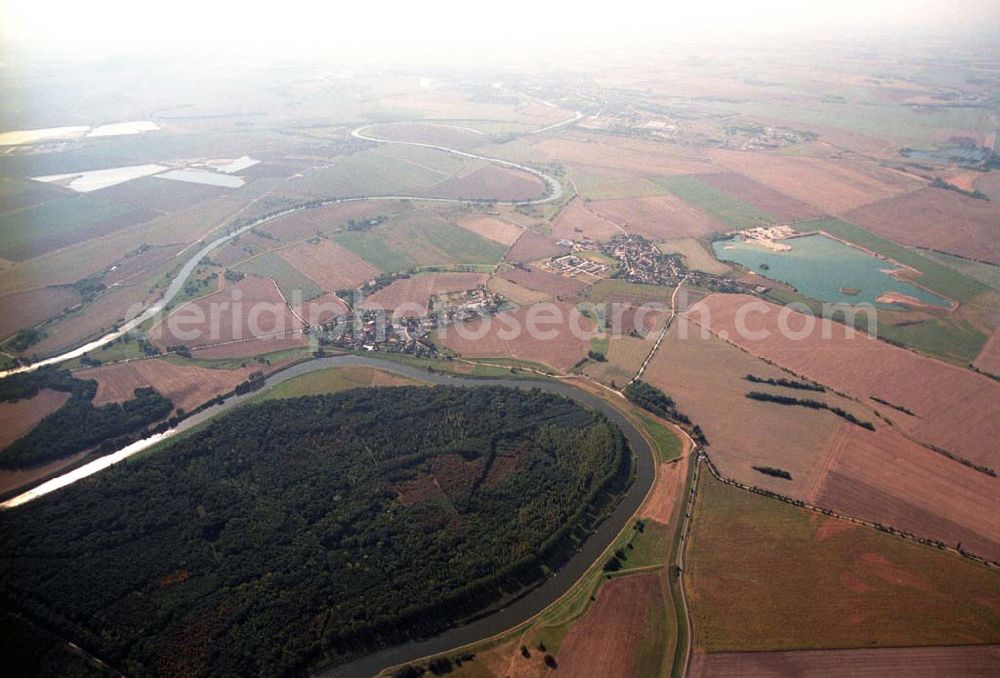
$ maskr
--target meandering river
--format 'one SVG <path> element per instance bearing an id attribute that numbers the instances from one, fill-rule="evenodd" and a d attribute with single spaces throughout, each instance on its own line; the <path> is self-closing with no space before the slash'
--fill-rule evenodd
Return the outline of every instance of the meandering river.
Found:
<path id="1" fill-rule="evenodd" d="M 505 205 L 535 205 L 554 201 L 560 198 L 563 192 L 562 184 L 555 177 L 534 168 L 507 160 L 474 154 L 440 145 L 384 139 L 365 133 L 376 125 L 368 125 L 352 130 L 351 135 L 358 139 L 380 143 L 416 146 L 430 148 L 467 158 L 481 160 L 527 172 L 541 179 L 547 186 L 546 194 L 533 200 L 464 200 L 416 195 L 391 195 L 345 198 L 333 198 L 293 207 L 255 219 L 241 227 L 228 231 L 201 247 L 181 268 L 159 300 L 136 317 L 127 321 L 116 330 L 86 344 L 58 355 L 27 365 L 0 371 L 0 378 L 75 359 L 104 346 L 133 330 L 163 311 L 166 307 L 181 291 L 187 279 L 202 259 L 219 247 L 247 231 L 284 216 L 297 212 L 342 203 L 378 200 L 382 201 L 405 200 L 457 204 L 481 202 Z M 579 119 L 575 117 L 560 124 L 565 124 Z"/>
<path id="2" fill-rule="evenodd" d="M 331 677 L 373 675 L 388 666 L 415 660 L 430 654 L 441 652 L 497 634 L 532 617 L 569 590 L 611 542 L 639 507 L 650 488 L 654 477 L 653 454 L 646 440 L 624 415 L 604 399 L 562 381 L 526 379 L 474 378 L 440 372 L 433 372 L 379 358 L 355 355 L 341 355 L 317 359 L 298 364 L 270 376 L 265 383 L 265 389 L 310 372 L 340 366 L 369 366 L 433 384 L 467 387 L 500 386 L 524 389 L 533 388 L 567 397 L 592 410 L 600 411 L 623 431 L 635 456 L 636 478 L 614 511 L 592 534 L 573 557 L 552 577 L 502 609 L 462 626 L 455 627 L 431 638 L 389 647 L 343 665 L 325 670 L 321 675 Z M 55 478 L 0 505 L 5 509 L 12 509 L 85 478 L 206 422 L 246 402 L 262 391 L 233 396 L 186 419 L 173 429 L 140 441 Z"/>

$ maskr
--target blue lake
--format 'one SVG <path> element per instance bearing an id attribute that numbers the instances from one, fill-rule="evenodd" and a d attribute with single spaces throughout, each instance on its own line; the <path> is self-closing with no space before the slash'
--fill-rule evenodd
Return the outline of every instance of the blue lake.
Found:
<path id="1" fill-rule="evenodd" d="M 896 268 L 893 264 L 826 236 L 818 234 L 779 241 L 791 247 L 791 251 L 777 252 L 737 236 L 733 239 L 713 242 L 715 256 L 720 260 L 737 263 L 758 274 L 791 285 L 803 295 L 824 302 L 840 302 L 850 304 L 867 302 L 886 309 L 905 308 L 899 305 L 876 302 L 878 296 L 887 292 L 894 292 L 915 298 L 928 305 L 949 307 L 948 301 L 929 291 L 889 275 L 884 271 Z M 842 288 L 857 288 L 858 294 L 841 293 Z"/>

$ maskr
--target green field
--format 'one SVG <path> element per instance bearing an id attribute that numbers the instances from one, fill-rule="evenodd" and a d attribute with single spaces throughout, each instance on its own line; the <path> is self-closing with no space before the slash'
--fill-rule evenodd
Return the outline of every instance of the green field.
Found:
<path id="1" fill-rule="evenodd" d="M 703 469 L 687 549 L 685 578 L 692 604 L 695 645 L 708 652 L 829 648 L 889 647 L 993 643 L 1000 641 L 1000 615 L 994 602 L 1000 597 L 1000 574 L 988 567 L 954 554 L 726 485 Z"/>
<path id="2" fill-rule="evenodd" d="M 242 272 L 264 277 L 272 278 L 287 301 L 291 302 L 296 291 L 300 292 L 303 302 L 322 295 L 323 291 L 318 285 L 286 261 L 276 251 L 251 259 L 238 265 L 235 269 Z"/>
<path id="3" fill-rule="evenodd" d="M 587 299 L 593 303 L 602 303 L 614 296 L 627 297 L 641 302 L 656 301 L 669 305 L 673 289 L 666 287 L 631 283 L 618 279 L 605 279 L 597 282 L 584 292 Z"/>
<path id="4" fill-rule="evenodd" d="M 964 365 L 971 363 L 978 354 L 988 337 L 965 320 L 940 319 L 920 312 L 911 312 L 922 317 L 916 324 L 893 324 L 899 316 L 893 317 L 894 311 L 880 311 L 876 331 L 879 338 L 897 343 L 920 352 Z M 781 287 L 772 287 L 763 295 L 772 301 L 782 305 L 797 303 L 808 306 L 814 315 L 822 316 L 822 304 L 789 289 Z M 867 323 L 864 315 L 858 315 L 857 329 L 867 332 Z M 843 317 L 838 315 L 835 320 Z"/>
<path id="5" fill-rule="evenodd" d="M 320 370 L 299 376 L 278 384 L 260 396 L 260 400 L 268 400 L 339 392 L 356 388 L 391 385 L 421 385 L 418 381 L 397 375 L 375 368 L 363 366 L 345 366 Z"/>
<path id="6" fill-rule="evenodd" d="M 382 195 L 410 195 L 441 181 L 449 174 L 422 167 L 410 162 L 386 156 L 374 150 L 369 150 L 338 158 L 333 166 L 304 173 L 304 177 L 286 182 L 286 191 L 290 194 L 321 198 L 344 197 L 368 197 Z"/>
<path id="7" fill-rule="evenodd" d="M 598 200 L 643 197 L 661 195 L 667 192 L 665 188 L 655 181 L 644 178 L 629 179 L 625 180 L 609 178 L 581 170 L 573 170 L 570 176 L 579 195 L 589 200 Z"/>
<path id="8" fill-rule="evenodd" d="M 653 441 L 659 463 L 674 461 L 680 457 L 682 446 L 680 439 L 665 426 L 657 422 L 647 415 L 640 412 L 634 411 L 645 430 Z"/>
<path id="9" fill-rule="evenodd" d="M 450 265 L 466 264 L 471 265 L 496 264 L 507 251 L 503 245 L 488 240 L 455 225 L 440 215 L 417 213 L 394 219 L 365 232 L 352 231 L 335 236 L 334 240 L 384 272 L 390 273 L 409 270 L 421 266 Z"/>
<path id="10" fill-rule="evenodd" d="M 743 229 L 776 222 L 774 218 L 753 206 L 738 200 L 692 176 L 673 176 L 671 177 L 659 177 L 655 180 L 682 200 L 698 207 L 715 216 L 735 229 Z"/>
<path id="11" fill-rule="evenodd" d="M 92 195 L 80 194 L 60 198 L 19 210 L 0 214 L 0 259 L 21 260 L 116 230 L 126 223 L 128 213 L 135 211 L 133 207 L 110 202 Z"/>
<path id="12" fill-rule="evenodd" d="M 709 249 L 698 240 L 693 238 L 682 238 L 680 239 L 673 239 L 657 243 L 657 247 L 663 252 L 668 254 L 672 253 L 681 255 L 684 259 L 686 265 L 690 268 L 717 275 L 727 273 L 731 270 L 731 266 L 716 259 Z"/>
<path id="13" fill-rule="evenodd" d="M 896 326 L 888 323 L 880 323 L 878 327 L 878 336 L 913 348 L 925 353 L 945 358 L 958 363 L 968 364 L 973 362 L 989 337 L 964 320 L 955 321 L 935 319 L 929 319 L 917 324 Z"/>
<path id="14" fill-rule="evenodd" d="M 968 277 L 988 285 L 996 290 L 1000 290 L 1000 266 L 975 261 L 944 253 L 925 250 L 921 252 L 924 257 L 949 267 Z"/>
<path id="15" fill-rule="evenodd" d="M 334 241 L 350 250 L 384 272 L 391 273 L 409 270 L 419 266 L 418 261 L 405 252 L 390 247 L 381 235 L 375 233 L 347 232 L 334 236 Z"/>
<path id="16" fill-rule="evenodd" d="M 979 295 L 990 290 L 988 285 L 960 273 L 956 270 L 850 223 L 834 218 L 824 218 L 798 223 L 795 228 L 801 232 L 816 230 L 822 230 L 834 236 L 855 244 L 917 270 L 922 274 L 915 281 L 936 292 L 962 303 L 967 303 Z"/>

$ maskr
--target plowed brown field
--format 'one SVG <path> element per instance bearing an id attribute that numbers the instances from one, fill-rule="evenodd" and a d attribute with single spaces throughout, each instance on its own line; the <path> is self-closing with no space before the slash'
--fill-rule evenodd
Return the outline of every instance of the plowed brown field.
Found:
<path id="1" fill-rule="evenodd" d="M 974 366 L 980 370 L 996 376 L 1000 376 L 1000 328 L 998 328 L 986 343 L 974 362 Z"/>
<path id="2" fill-rule="evenodd" d="M 33 327 L 79 302 L 80 298 L 78 293 L 70 287 L 60 287 L 56 288 L 46 288 L 7 295 L 0 297 L 0 339 L 12 336 L 21 330 Z"/>
<path id="3" fill-rule="evenodd" d="M 521 236 L 523 228 L 494 217 L 484 216 L 461 218 L 456 222 L 458 226 L 489 240 L 506 245 L 512 245 Z"/>
<path id="4" fill-rule="evenodd" d="M 675 146 L 635 140 L 595 136 L 590 137 L 546 139 L 534 145 L 533 149 L 552 159 L 574 166 L 617 169 L 640 175 L 670 175 L 714 172 L 712 165 L 693 155 L 686 154 Z"/>
<path id="5" fill-rule="evenodd" d="M 586 284 L 575 279 L 535 268 L 525 269 L 518 268 L 500 273 L 500 276 L 521 286 L 553 296 L 572 296 L 587 288 Z"/>
<path id="6" fill-rule="evenodd" d="M 595 603 L 584 618 L 575 624 L 561 644 L 557 657 L 559 675 L 583 678 L 632 678 L 638 648 L 642 640 L 648 614 L 656 614 L 663 603 L 658 573 L 647 573 L 613 579 L 604 584 Z"/>
<path id="7" fill-rule="evenodd" d="M 567 253 L 570 249 L 557 244 L 555 240 L 533 231 L 525 231 L 516 242 L 507 255 L 506 261 L 513 263 L 523 263 L 540 260 Z"/>
<path id="8" fill-rule="evenodd" d="M 748 296 L 712 294 L 688 313 L 697 320 L 701 308 L 707 309 L 711 320 L 703 319 L 712 329 L 748 351 L 801 375 L 859 399 L 876 408 L 907 434 L 976 462 L 1000 469 L 1000 452 L 995 443 L 1000 437 L 1000 384 L 990 378 L 878 341 L 860 333 L 849 339 L 847 327 L 840 324 L 816 322 L 813 331 L 798 339 L 780 330 L 779 311 L 787 318 L 787 327 L 795 331 L 806 328 L 807 317 Z M 744 314 L 746 332 L 736 331 L 736 316 L 747 303 L 757 311 Z M 873 395 L 909 410 L 915 415 L 908 415 L 870 400 Z M 759 332 L 765 332 L 768 338 L 761 340 L 748 338 Z M 829 329 L 830 339 L 823 338 L 824 327 Z"/>
<path id="9" fill-rule="evenodd" d="M 361 304 L 362 308 L 380 309 L 388 311 L 394 311 L 404 304 L 414 307 L 406 310 L 405 315 L 410 316 L 426 314 L 432 297 L 441 294 L 475 289 L 481 287 L 487 278 L 486 274 L 458 272 L 420 274 L 397 280 L 367 297 Z M 416 310 L 417 305 L 423 310 Z"/>
<path id="10" fill-rule="evenodd" d="M 1000 204 L 987 200 L 971 198 L 954 191 L 929 187 L 900 196 L 875 202 L 847 213 L 845 219 L 901 244 L 937 250 L 996 264 L 1000 262 Z"/>
<path id="11" fill-rule="evenodd" d="M 594 330 L 594 324 L 569 304 L 545 303 L 538 305 L 520 308 L 515 311 L 472 321 L 461 326 L 450 326 L 442 329 L 438 335 L 445 346 L 466 357 L 509 357 L 546 364 L 560 370 L 567 370 L 586 355 L 590 347 L 589 336 Z M 530 318 L 535 318 L 535 337 L 527 329 Z M 571 327 L 580 328 L 575 333 Z M 545 309 L 554 309 L 552 313 Z"/>
<path id="12" fill-rule="evenodd" d="M 621 226 L 630 233 L 657 240 L 687 237 L 695 237 L 730 230 L 728 226 L 712 216 L 672 195 L 594 201 L 587 204 L 589 210 Z"/>
<path id="13" fill-rule="evenodd" d="M 302 210 L 276 219 L 262 226 L 261 230 L 272 234 L 286 242 L 293 242 L 309 238 L 343 224 L 353 219 L 365 219 L 380 214 L 392 213 L 400 209 L 399 203 L 382 201 L 373 202 L 355 201 L 356 202 L 338 203 L 318 208 Z"/>
<path id="14" fill-rule="evenodd" d="M 427 195 L 445 198 L 460 199 L 515 201 L 536 199 L 544 196 L 546 188 L 542 180 L 526 172 L 490 164 L 464 176 L 448 179 L 425 190 Z"/>
<path id="15" fill-rule="evenodd" d="M 970 646 L 841 650 L 808 650 L 788 652 L 720 653 L 699 654 L 693 659 L 690 676 L 694 678 L 784 678 L 788 676 L 821 676 L 825 678 L 883 678 L 889 676 L 904 676 L 911 678 L 993 678 L 1000 663 L 1000 646 Z"/>
<path id="16" fill-rule="evenodd" d="M 566 205 L 553 222 L 552 229 L 552 235 L 557 239 L 578 240 L 585 238 L 589 238 L 600 241 L 607 240 L 622 232 L 615 224 L 589 210 L 587 204 L 579 198 L 575 198 Z"/>
<path id="17" fill-rule="evenodd" d="M 172 401 L 175 407 L 189 411 L 217 396 L 231 391 L 253 371 L 251 367 L 228 370 L 206 368 L 192 365 L 175 365 L 160 359 L 149 359 L 99 367 L 78 372 L 75 376 L 85 379 L 94 379 L 99 385 L 93 405 L 100 405 L 112 402 L 122 402 L 133 398 L 135 388 L 152 387 Z"/>
<path id="18" fill-rule="evenodd" d="M 743 378 L 750 373 L 761 377 L 792 378 L 788 374 L 713 336 L 705 339 L 692 327 L 687 339 L 680 339 L 674 326 L 642 377 L 676 399 L 679 409 L 701 425 L 709 440 L 709 454 L 724 476 L 871 521 L 881 522 L 923 537 L 944 541 L 953 546 L 960 541 L 972 552 L 991 558 L 1000 557 L 1000 504 L 995 492 L 995 479 L 960 464 L 911 441 L 876 418 L 874 413 L 832 393 L 803 392 L 751 383 Z M 744 395 L 751 390 L 822 400 L 855 413 L 860 419 L 874 421 L 878 429 L 872 433 L 824 411 L 751 400 Z M 752 466 L 772 466 L 791 472 L 791 481 L 757 473 Z"/>
<path id="19" fill-rule="evenodd" d="M 326 291 L 331 292 L 347 289 L 354 289 L 374 279 L 381 272 L 357 255 L 338 244 L 324 239 L 315 244 L 305 242 L 280 251 L 280 255 L 288 262 Z"/>
<path id="20" fill-rule="evenodd" d="M 69 398 L 69 394 L 48 389 L 44 389 L 35 396 L 29 399 L 12 402 L 0 402 L 0 451 L 26 434 L 38 424 L 44 417 L 60 408 Z"/>
<path id="21" fill-rule="evenodd" d="M 715 150 L 710 153 L 714 161 L 723 167 L 747 176 L 773 189 L 832 214 L 836 214 L 919 187 L 920 183 L 901 174 L 882 169 L 871 163 L 867 163 L 821 158 L 778 156 L 761 153 L 724 150 Z"/>
<path id="22" fill-rule="evenodd" d="M 1000 578 L 994 569 L 954 554 L 723 484 L 703 468 L 687 547 L 685 577 L 694 624 L 693 645 L 706 651 L 741 651 L 986 644 L 1000 642 Z"/>
<path id="23" fill-rule="evenodd" d="M 759 209 L 781 221 L 794 221 L 822 216 L 821 210 L 740 174 L 728 172 L 726 173 L 698 176 L 699 180 Z"/>
<path id="24" fill-rule="evenodd" d="M 269 337 L 302 328 L 302 324 L 291 312 L 280 295 L 273 281 L 265 278 L 248 277 L 224 289 L 179 307 L 165 319 L 151 328 L 149 333 L 153 343 L 162 348 L 182 345 L 191 348 L 210 346 L 242 340 L 256 340 L 244 345 L 237 344 L 213 350 L 212 357 L 236 357 L 286 347 L 286 339 L 270 341 Z M 265 349 L 251 344 L 265 343 L 265 338 L 277 348 Z M 293 346 L 305 343 L 297 334 Z"/>

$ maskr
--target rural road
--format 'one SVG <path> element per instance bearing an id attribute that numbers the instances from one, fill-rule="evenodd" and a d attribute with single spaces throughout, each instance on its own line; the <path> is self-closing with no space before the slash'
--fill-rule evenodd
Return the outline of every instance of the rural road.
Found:
<path id="1" fill-rule="evenodd" d="M 676 298 L 683 284 L 687 279 L 686 275 L 680 280 L 671 297 L 671 312 L 650 352 L 647 356 L 634 376 L 629 383 L 633 383 L 640 379 L 646 368 L 653 358 L 672 324 L 676 316 Z"/>
<path id="2" fill-rule="evenodd" d="M 414 142 L 387 140 L 365 135 L 364 131 L 378 125 L 367 125 L 352 130 L 351 137 L 377 143 L 396 144 L 430 148 L 467 158 L 481 160 L 526 172 L 543 180 L 547 187 L 546 194 L 539 198 L 525 201 L 481 200 L 464 200 L 416 195 L 390 195 L 346 198 L 333 198 L 291 208 L 263 216 L 239 228 L 218 237 L 202 247 L 184 264 L 159 301 L 115 330 L 70 351 L 27 365 L 0 371 L 0 379 L 19 373 L 29 372 L 41 367 L 60 363 L 77 358 L 102 347 L 125 335 L 165 310 L 167 306 L 182 289 L 187 279 L 202 259 L 214 250 L 247 231 L 289 214 L 339 203 L 367 201 L 417 200 L 427 202 L 462 204 L 481 202 L 506 205 L 538 205 L 558 200 L 563 194 L 562 184 L 554 177 L 533 168 L 510 161 L 470 153 L 444 146 Z M 580 117 L 561 122 L 557 125 L 569 124 Z"/>
<path id="3" fill-rule="evenodd" d="M 266 379 L 265 389 L 309 372 L 340 366 L 369 366 L 437 385 L 469 387 L 501 386 L 524 389 L 536 389 L 570 398 L 584 406 L 602 413 L 622 430 L 635 456 L 635 479 L 609 517 L 602 522 L 566 564 L 554 575 L 501 609 L 461 626 L 454 627 L 436 636 L 383 649 L 348 663 L 325 670 L 319 675 L 331 678 L 345 676 L 371 676 L 386 667 L 414 660 L 480 640 L 504 631 L 534 616 L 568 591 L 597 559 L 636 512 L 650 489 L 655 475 L 652 450 L 644 437 L 625 416 L 605 399 L 562 381 L 533 379 L 473 378 L 422 369 L 368 356 L 342 355 L 316 359 L 294 365 Z M 53 479 L 0 505 L 6 509 L 12 509 L 100 471 L 137 453 L 202 424 L 252 398 L 262 391 L 234 396 L 183 421 L 175 428 L 136 443 Z"/>

